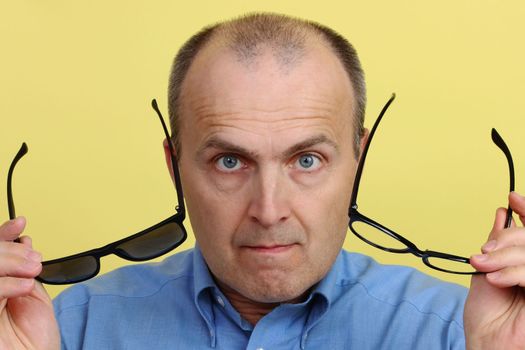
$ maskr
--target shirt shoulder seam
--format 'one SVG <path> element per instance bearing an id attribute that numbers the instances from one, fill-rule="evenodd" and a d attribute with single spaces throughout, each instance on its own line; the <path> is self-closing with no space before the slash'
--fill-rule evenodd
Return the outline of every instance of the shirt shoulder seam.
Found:
<path id="1" fill-rule="evenodd" d="M 125 295 L 113 293 L 89 294 L 87 298 L 84 302 L 80 303 L 72 304 L 59 309 L 56 316 L 60 316 L 64 312 L 73 309 L 85 307 L 85 305 L 89 304 L 90 300 L 94 297 L 109 297 L 132 298 L 145 298 L 150 297 L 160 292 L 167 284 L 182 278 L 193 278 L 193 275 L 179 275 L 179 276 L 172 278 L 166 280 L 161 284 L 153 291 L 151 293 L 140 295 Z"/>
<path id="2" fill-rule="evenodd" d="M 393 303 L 378 297 L 371 293 L 365 284 L 359 281 L 354 282 L 344 283 L 338 283 L 341 287 L 351 285 L 358 285 L 362 287 L 367 295 L 372 298 L 382 303 L 392 306 L 397 307 L 403 304 L 408 304 L 418 312 L 424 315 L 430 315 L 434 316 L 438 318 L 442 321 L 448 323 L 453 323 L 458 327 L 463 330 L 465 328 L 454 318 L 448 319 L 437 313 L 433 311 L 425 311 L 421 310 L 418 306 L 409 300 L 405 298 L 400 299 L 398 303 Z"/>

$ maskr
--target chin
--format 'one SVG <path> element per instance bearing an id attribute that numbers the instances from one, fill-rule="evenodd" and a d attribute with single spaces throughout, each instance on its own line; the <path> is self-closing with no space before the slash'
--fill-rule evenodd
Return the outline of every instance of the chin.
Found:
<path id="1" fill-rule="evenodd" d="M 307 293 L 316 282 L 309 283 L 304 281 L 302 284 L 299 280 L 287 278 L 288 279 L 260 279 L 246 283 L 239 289 L 239 292 L 249 299 L 262 303 L 296 303 L 301 301 L 305 298 Z"/>

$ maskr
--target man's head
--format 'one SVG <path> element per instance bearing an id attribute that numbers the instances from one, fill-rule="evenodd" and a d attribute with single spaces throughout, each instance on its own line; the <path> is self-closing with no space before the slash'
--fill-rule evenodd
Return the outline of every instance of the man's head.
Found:
<path id="1" fill-rule="evenodd" d="M 356 114 L 364 112 L 364 85 L 357 88 L 340 56 L 318 26 L 273 15 L 255 15 L 221 25 L 209 32 L 193 57 L 184 74 L 180 76 L 180 67 L 175 66 L 170 85 L 170 113 L 178 134 L 176 150 L 189 213 L 197 242 L 212 273 L 218 281 L 248 298 L 260 302 L 282 302 L 297 299 L 324 276 L 332 265 L 343 243 L 348 223 L 347 215 L 353 179 L 357 165 L 356 144 L 360 142 L 362 120 L 355 122 Z M 353 66 L 358 67 L 359 80 L 362 85 L 362 75 L 355 53 Z M 178 56 L 191 54 L 182 52 Z"/>

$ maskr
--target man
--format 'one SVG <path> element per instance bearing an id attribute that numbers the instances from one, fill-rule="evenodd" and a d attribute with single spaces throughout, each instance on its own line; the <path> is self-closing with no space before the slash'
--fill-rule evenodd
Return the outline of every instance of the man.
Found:
<path id="1" fill-rule="evenodd" d="M 498 210 L 489 241 L 471 261 L 475 269 L 486 273 L 474 277 L 463 315 L 464 289 L 435 280 L 409 268 L 379 265 L 367 257 L 341 251 L 348 224 L 348 208 L 360 149 L 366 142 L 366 133 L 362 128 L 365 98 L 362 72 L 353 48 L 334 32 L 320 25 L 276 15 L 252 15 L 206 29 L 185 44 L 176 59 L 170 83 L 170 114 L 183 186 L 198 247 L 175 255 L 160 264 L 127 267 L 68 290 L 56 299 L 54 311 L 46 292 L 33 278 L 41 272 L 40 255 L 32 249 L 29 237 L 22 237 L 21 244 L 10 242 L 21 234 L 25 223 L 23 217 L 6 223 L 0 229 L 0 349 L 58 349 L 61 338 L 64 349 L 163 349 L 170 348 L 193 349 L 422 349 L 465 348 L 476 349 L 523 348 L 525 341 L 525 273 L 525 229 L 515 227 L 504 230 L 505 210 Z M 525 222 L 525 198 L 513 193 L 509 198 L 511 206 Z M 165 146 L 167 161 L 171 157 Z"/>

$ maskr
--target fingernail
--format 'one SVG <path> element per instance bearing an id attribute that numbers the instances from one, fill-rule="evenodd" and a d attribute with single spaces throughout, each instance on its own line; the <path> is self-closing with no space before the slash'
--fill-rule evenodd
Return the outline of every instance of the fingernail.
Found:
<path id="1" fill-rule="evenodd" d="M 497 245 L 497 241 L 495 240 L 490 240 L 483 245 L 481 249 L 485 252 L 494 250 L 495 249 Z"/>
<path id="2" fill-rule="evenodd" d="M 487 261 L 489 257 L 488 254 L 480 254 L 472 256 L 472 259 L 477 260 L 475 261 L 482 262 Z"/>

